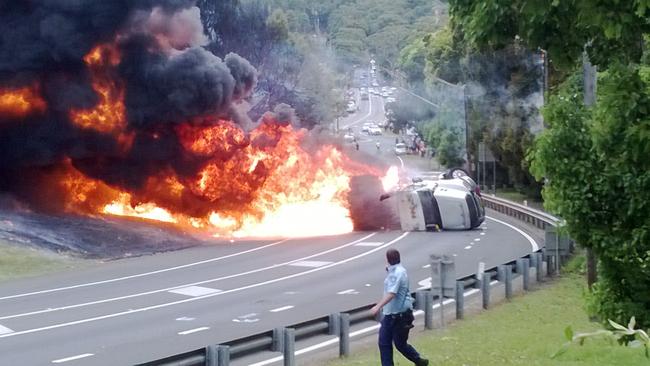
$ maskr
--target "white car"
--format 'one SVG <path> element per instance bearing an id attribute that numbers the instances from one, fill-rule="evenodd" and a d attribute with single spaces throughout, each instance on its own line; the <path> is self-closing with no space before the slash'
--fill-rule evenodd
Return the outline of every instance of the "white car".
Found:
<path id="1" fill-rule="evenodd" d="M 414 183 L 395 192 L 381 196 L 380 201 L 393 196 L 397 197 L 397 204 L 402 231 L 436 231 L 441 229 L 450 230 L 467 230 L 477 228 L 485 219 L 485 212 L 476 183 L 461 169 L 454 169 L 443 176 L 442 180 L 425 182 L 421 180 L 414 180 Z"/>
<path id="2" fill-rule="evenodd" d="M 344 141 L 347 142 L 354 142 L 356 139 L 354 135 L 349 133 L 344 135 Z"/>
<path id="3" fill-rule="evenodd" d="M 369 129 L 368 133 L 371 135 L 382 135 L 382 129 L 377 126 L 371 126 Z"/>
<path id="4" fill-rule="evenodd" d="M 403 143 L 397 143 L 395 146 L 394 151 L 396 155 L 403 155 L 407 153 L 407 149 L 405 144 Z"/>
<path id="5" fill-rule="evenodd" d="M 368 124 L 364 124 L 361 129 L 362 132 L 369 133 L 370 125 Z"/>

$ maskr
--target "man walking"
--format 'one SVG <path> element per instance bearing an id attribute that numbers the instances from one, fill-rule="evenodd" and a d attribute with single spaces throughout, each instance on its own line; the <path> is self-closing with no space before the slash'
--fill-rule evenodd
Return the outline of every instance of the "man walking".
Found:
<path id="1" fill-rule="evenodd" d="M 392 344 L 394 343 L 398 351 L 417 366 L 427 366 L 430 362 L 421 356 L 411 345 L 407 343 L 410 330 L 413 326 L 414 319 L 412 310 L 413 300 L 409 292 L 409 282 L 406 270 L 400 263 L 400 253 L 394 249 L 389 249 L 386 253 L 388 265 L 386 269 L 388 273 L 384 282 L 384 294 L 381 300 L 370 310 L 374 317 L 381 309 L 383 316 L 381 323 L 378 342 L 382 366 L 393 366 L 393 351 Z"/>

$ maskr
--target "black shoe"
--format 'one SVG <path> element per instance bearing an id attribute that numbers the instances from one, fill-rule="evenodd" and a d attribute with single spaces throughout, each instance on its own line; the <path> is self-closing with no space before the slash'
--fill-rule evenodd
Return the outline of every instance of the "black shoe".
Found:
<path id="1" fill-rule="evenodd" d="M 417 366 L 428 366 L 429 364 L 429 360 L 424 358 L 420 358 L 415 364 Z"/>

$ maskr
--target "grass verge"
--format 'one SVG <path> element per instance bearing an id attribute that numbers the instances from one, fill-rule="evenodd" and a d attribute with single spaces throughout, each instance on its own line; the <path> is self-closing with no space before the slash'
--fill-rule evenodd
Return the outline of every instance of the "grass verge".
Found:
<path id="1" fill-rule="evenodd" d="M 650 365 L 650 360 L 646 359 L 642 349 L 633 349 L 611 345 L 605 340 L 588 340 L 585 345 L 572 347 L 564 354 L 554 359 L 549 358 L 566 341 L 562 333 L 567 325 L 571 325 L 574 331 L 581 332 L 598 329 L 599 325 L 589 321 L 583 309 L 584 278 L 576 274 L 567 274 L 562 278 L 523 296 L 516 297 L 513 301 L 498 305 L 490 310 L 454 323 L 446 329 L 424 332 L 412 331 L 412 344 L 430 360 L 430 365 L 484 366 L 519 365 L 549 366 L 636 365 Z M 336 360 L 325 364 L 330 366 L 345 365 L 379 365 L 379 353 L 375 346 L 364 346 L 364 349 L 353 349 L 354 356 L 344 360 Z M 395 365 L 413 365 L 396 352 L 395 353 Z"/>
<path id="2" fill-rule="evenodd" d="M 36 276 L 71 268 L 79 267 L 83 265 L 81 260 L 67 257 L 31 248 L 20 247 L 10 244 L 4 242 L 0 242 L 0 282 L 6 281 L 19 278 Z"/>

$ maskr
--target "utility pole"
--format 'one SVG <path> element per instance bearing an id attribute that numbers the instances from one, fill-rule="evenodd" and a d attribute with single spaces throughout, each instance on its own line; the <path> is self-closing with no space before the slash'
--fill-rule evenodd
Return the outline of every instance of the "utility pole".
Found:
<path id="1" fill-rule="evenodd" d="M 583 54 L 584 97 L 584 104 L 587 108 L 593 106 L 596 102 L 597 74 L 597 67 L 591 64 L 585 46 L 585 50 Z M 587 283 L 590 290 L 591 290 L 592 286 L 597 280 L 597 259 L 591 248 L 586 248 L 587 264 Z"/>

